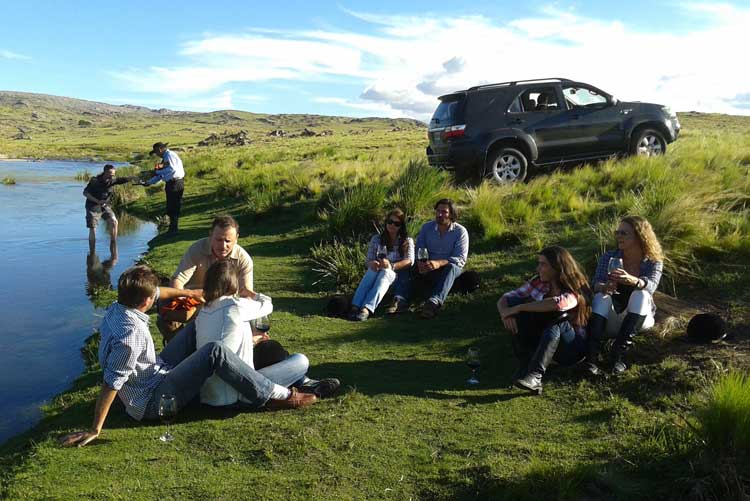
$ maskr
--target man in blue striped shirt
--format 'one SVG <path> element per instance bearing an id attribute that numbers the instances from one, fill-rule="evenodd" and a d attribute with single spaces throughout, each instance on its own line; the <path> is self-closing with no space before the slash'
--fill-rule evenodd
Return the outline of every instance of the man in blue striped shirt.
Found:
<path id="1" fill-rule="evenodd" d="M 260 407 L 264 405 L 271 410 L 302 407 L 314 403 L 317 399 L 314 394 L 299 393 L 274 383 L 250 367 L 221 342 L 208 343 L 196 351 L 194 323 L 185 327 L 160 354 L 156 355 L 149 327 L 148 311 L 159 297 L 168 298 L 185 296 L 202 299 L 202 292 L 158 287 L 158 278 L 148 266 L 135 266 L 123 273 L 118 282 L 118 300 L 109 307 L 102 323 L 99 351 L 99 359 L 103 372 L 103 382 L 96 404 L 92 429 L 68 434 L 60 439 L 62 444 L 84 446 L 99 436 L 114 398 L 118 396 L 125 406 L 126 412 L 136 420 L 158 419 L 159 398 L 165 394 L 174 396 L 179 408 L 183 407 L 198 394 L 205 380 L 215 374 L 236 389 L 251 402 L 251 406 Z"/>

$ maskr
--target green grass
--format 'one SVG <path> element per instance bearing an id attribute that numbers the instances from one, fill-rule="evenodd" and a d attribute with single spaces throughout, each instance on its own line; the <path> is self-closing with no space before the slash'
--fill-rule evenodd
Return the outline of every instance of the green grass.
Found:
<path id="1" fill-rule="evenodd" d="M 699 463 L 704 451 L 684 423 L 709 398 L 711 385 L 727 367 L 747 372 L 748 339 L 745 328 L 736 327 L 737 342 L 727 347 L 688 347 L 671 340 L 681 332 L 639 337 L 632 355 L 633 367 L 622 379 L 591 383 L 572 370 L 553 367 L 545 379 L 545 395 L 536 399 L 506 386 L 515 367 L 508 340 L 494 309 L 498 296 L 530 276 L 540 246 L 562 242 L 592 272 L 596 256 L 609 242 L 616 217 L 634 211 L 652 217 L 671 259 L 664 289 L 692 299 L 707 298 L 731 311 L 736 326 L 748 325 L 748 215 L 750 140 L 746 118 L 685 116 L 685 136 L 670 148 L 667 157 L 650 161 L 627 159 L 569 168 L 511 187 L 445 185 L 444 176 L 409 161 L 422 155 L 425 139 L 414 131 L 402 135 L 386 131 L 315 138 L 276 138 L 240 148 L 199 148 L 183 153 L 188 179 L 180 235 L 156 237 L 144 260 L 168 277 L 189 245 L 205 235 L 212 216 L 227 211 L 240 218 L 240 242 L 254 258 L 256 289 L 275 298 L 271 336 L 311 359 L 313 377 L 338 376 L 346 386 L 341 395 L 299 412 L 250 413 L 192 408 L 181 413 L 174 427 L 175 443 L 160 443 L 161 424 L 132 422 L 118 405 L 112 411 L 99 442 L 83 449 L 59 449 L 54 439 L 72 429 L 88 427 L 102 375 L 94 364 L 71 388 L 47 405 L 45 419 L 34 429 L 0 448 L 0 497 L 11 499 L 42 498 L 361 499 L 662 499 L 686 497 L 697 485 L 685 465 Z M 320 207 L 346 212 L 342 225 L 357 214 L 366 214 L 354 227 L 367 232 L 367 196 L 346 208 L 344 195 L 374 182 L 386 188 L 375 197 L 380 211 L 396 203 L 412 203 L 416 225 L 429 217 L 433 197 L 448 196 L 455 198 L 472 233 L 469 267 L 481 275 L 483 286 L 473 295 L 452 297 L 434 321 L 420 321 L 414 313 L 354 323 L 322 316 L 326 302 L 336 287 L 348 288 L 362 269 L 361 243 L 332 245 L 330 216 L 320 217 Z M 164 211 L 161 190 L 127 186 L 120 201 L 132 213 L 153 219 Z M 747 463 L 734 458 L 738 489 L 721 491 L 715 469 L 702 469 L 701 492 L 716 495 L 747 487 Z M 472 345 L 482 349 L 481 385 L 467 389 L 464 353 Z M 350 270 L 319 283 L 313 259 L 333 262 L 323 268 Z M 407 196 L 404 180 L 410 175 L 424 186 Z M 87 361 L 94 352 L 94 338 L 83 348 Z M 153 327 L 157 347 L 161 338 Z"/>

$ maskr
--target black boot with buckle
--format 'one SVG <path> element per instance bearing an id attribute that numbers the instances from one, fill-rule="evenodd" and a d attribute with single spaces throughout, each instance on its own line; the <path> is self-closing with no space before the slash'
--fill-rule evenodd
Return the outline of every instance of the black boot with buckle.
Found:
<path id="1" fill-rule="evenodd" d="M 627 313 L 622 323 L 613 348 L 613 366 L 612 371 L 613 375 L 619 375 L 625 372 L 628 367 L 624 362 L 625 354 L 629 351 L 633 344 L 633 340 L 640 330 L 645 322 L 646 316 L 633 313 Z"/>
<path id="2" fill-rule="evenodd" d="M 585 365 L 585 369 L 589 375 L 597 377 L 604 375 L 604 371 L 597 365 L 598 357 L 601 347 L 601 343 L 606 329 L 607 319 L 600 315 L 593 313 L 590 317 L 588 324 L 588 332 L 587 349 Z"/>

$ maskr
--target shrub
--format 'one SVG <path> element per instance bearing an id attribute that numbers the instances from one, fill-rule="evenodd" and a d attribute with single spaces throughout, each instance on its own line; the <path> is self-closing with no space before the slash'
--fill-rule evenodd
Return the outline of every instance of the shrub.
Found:
<path id="1" fill-rule="evenodd" d="M 384 208 L 388 190 L 385 184 L 379 182 L 370 184 L 361 183 L 351 188 L 342 190 L 338 198 L 330 199 L 324 216 L 327 220 L 329 236 L 338 238 L 365 235 L 373 232 L 375 226 L 383 217 Z"/>
<path id="2" fill-rule="evenodd" d="M 363 274 L 366 255 L 365 243 L 354 240 L 346 241 L 335 239 L 330 243 L 321 243 L 311 248 L 311 258 L 313 265 L 312 269 L 319 277 L 313 284 L 324 283 L 329 283 L 339 290 L 346 291 L 354 290 Z"/>
<path id="3" fill-rule="evenodd" d="M 400 207 L 409 216 L 416 216 L 421 212 L 432 208 L 435 203 L 445 195 L 448 177 L 447 173 L 430 167 L 424 159 L 413 159 L 408 162 L 405 170 L 396 180 L 393 186 L 394 194 L 392 200 L 395 206 Z"/>

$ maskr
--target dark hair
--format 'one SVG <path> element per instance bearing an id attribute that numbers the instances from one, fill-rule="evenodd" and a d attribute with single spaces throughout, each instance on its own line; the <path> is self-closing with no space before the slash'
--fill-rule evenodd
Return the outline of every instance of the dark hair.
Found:
<path id="1" fill-rule="evenodd" d="M 155 295 L 159 282 L 158 278 L 154 272 L 147 266 L 143 265 L 139 265 L 130 268 L 123 272 L 118 281 L 118 302 L 121 304 L 130 308 L 136 308 L 140 306 L 144 300 Z"/>
<path id="2" fill-rule="evenodd" d="M 390 234 L 387 229 L 388 221 L 394 216 L 398 218 L 402 223 L 399 228 L 398 235 L 401 241 L 401 244 L 399 248 L 399 252 L 401 257 L 405 255 L 408 244 L 407 239 L 408 237 L 407 222 L 405 213 L 399 208 L 395 208 L 386 215 L 383 229 L 380 234 L 380 244 L 386 246 L 390 252 L 394 244 L 391 240 Z"/>
<path id="3" fill-rule="evenodd" d="M 204 298 L 207 304 L 223 296 L 236 294 L 239 289 L 238 272 L 237 267 L 232 260 L 224 260 L 216 262 L 209 267 L 206 272 L 203 291 Z"/>
<path id="4" fill-rule="evenodd" d="M 434 206 L 434 210 L 437 210 L 438 206 L 443 205 L 447 205 L 449 209 L 450 217 L 451 221 L 454 222 L 458 219 L 458 214 L 456 209 L 452 200 L 447 198 L 443 198 L 438 201 Z"/>
<path id="5" fill-rule="evenodd" d="M 229 215 L 222 215 L 214 218 L 211 227 L 212 232 L 214 228 L 218 227 L 224 230 L 231 228 L 234 228 L 239 234 L 239 225 L 233 217 Z"/>
<path id="6" fill-rule="evenodd" d="M 572 319 L 572 323 L 579 326 L 586 326 L 590 313 L 589 297 L 591 296 L 591 290 L 586 277 L 583 273 L 579 264 L 571 254 L 565 248 L 558 246 L 551 246 L 545 248 L 540 251 L 539 255 L 544 256 L 549 262 L 553 269 L 557 271 L 559 275 L 559 285 L 563 291 L 574 293 L 577 297 L 578 305 L 571 311 Z"/>
<path id="7" fill-rule="evenodd" d="M 103 172 L 110 170 L 115 170 L 116 168 L 114 165 L 110 164 L 105 164 L 103 168 Z"/>

